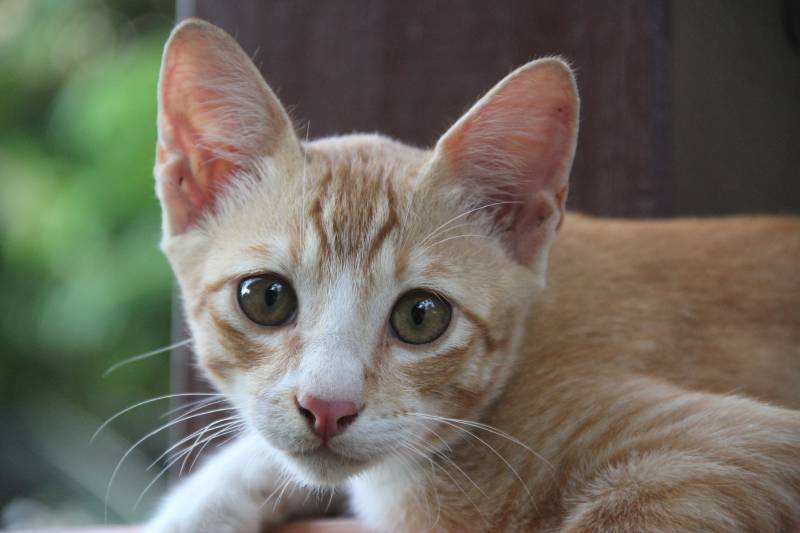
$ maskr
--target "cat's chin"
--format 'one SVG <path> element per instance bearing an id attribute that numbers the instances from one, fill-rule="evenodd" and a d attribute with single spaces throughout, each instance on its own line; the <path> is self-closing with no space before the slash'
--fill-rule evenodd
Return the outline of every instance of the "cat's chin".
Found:
<path id="1" fill-rule="evenodd" d="M 325 446 L 321 446 L 315 449 L 292 452 L 284 452 L 296 474 L 310 484 L 322 486 L 339 486 L 349 478 L 367 469 L 372 464 L 367 460 L 353 458 L 336 452 Z"/>

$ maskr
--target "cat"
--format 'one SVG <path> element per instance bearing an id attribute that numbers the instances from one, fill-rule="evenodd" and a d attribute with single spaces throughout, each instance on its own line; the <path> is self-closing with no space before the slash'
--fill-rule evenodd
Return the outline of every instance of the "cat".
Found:
<path id="1" fill-rule="evenodd" d="M 165 47 L 159 85 L 156 187 L 164 211 L 163 247 L 178 280 L 199 366 L 234 406 L 247 429 L 172 490 L 145 529 L 150 532 L 254 532 L 323 506 L 320 489 L 339 486 L 362 527 L 376 531 L 790 531 L 800 523 L 800 219 L 791 216 L 659 221 L 603 220 L 564 211 L 577 136 L 580 99 L 570 67 L 558 58 L 538 59 L 515 70 L 484 96 L 427 151 L 377 135 L 356 134 L 302 142 L 288 115 L 246 54 L 225 32 L 206 22 L 190 19 L 176 26 Z"/>

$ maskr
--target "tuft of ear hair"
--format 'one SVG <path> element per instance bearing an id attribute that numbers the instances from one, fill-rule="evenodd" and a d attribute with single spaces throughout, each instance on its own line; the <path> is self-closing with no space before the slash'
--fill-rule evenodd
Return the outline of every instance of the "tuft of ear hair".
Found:
<path id="1" fill-rule="evenodd" d="M 546 58 L 531 62 L 517 69 L 501 81 L 482 98 L 441 137 L 435 148 L 433 164 L 434 173 L 442 179 L 460 184 L 474 206 L 497 204 L 491 210 L 495 230 L 501 234 L 508 251 L 517 261 L 544 273 L 549 245 L 563 219 L 568 187 L 568 181 L 577 141 L 579 102 L 574 76 L 566 63 L 558 58 Z"/>
<path id="2" fill-rule="evenodd" d="M 254 64 L 234 40 L 222 30 L 211 24 L 198 19 L 188 19 L 175 27 L 166 44 L 163 55 L 158 90 L 158 135 L 155 172 L 157 192 L 164 210 L 165 234 L 172 235 L 183 233 L 213 207 L 215 198 L 234 175 L 247 170 L 260 158 L 273 157 L 290 152 L 299 154 L 301 149 L 286 111 L 264 81 Z"/>

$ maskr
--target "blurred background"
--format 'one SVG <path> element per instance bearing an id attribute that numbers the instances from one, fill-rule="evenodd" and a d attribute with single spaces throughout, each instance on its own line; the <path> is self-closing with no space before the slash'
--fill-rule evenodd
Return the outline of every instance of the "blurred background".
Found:
<path id="1" fill-rule="evenodd" d="M 163 401 L 130 413 L 89 445 L 90 436 L 105 418 L 131 403 L 168 392 L 168 353 L 125 367 L 103 378 L 104 371 L 117 360 L 170 343 L 171 274 L 157 247 L 161 219 L 151 179 L 155 137 L 155 95 L 161 48 L 174 20 L 174 2 L 147 0 L 0 0 L 0 401 L 0 525 L 7 527 L 103 523 L 104 495 L 112 469 L 129 445 L 155 427 L 159 414 L 169 407 Z M 135 520 L 148 510 L 153 500 L 146 500 L 138 513 L 130 507 L 155 471 L 144 470 L 166 444 L 166 438 L 156 436 L 127 460 L 109 497 L 109 522 Z"/>
<path id="2" fill-rule="evenodd" d="M 513 68 L 535 57 L 562 53 L 575 66 L 582 95 L 581 133 L 569 201 L 570 208 L 605 216 L 665 216 L 800 211 L 800 1 L 796 0 L 506 0 L 488 3 L 482 0 L 352 0 L 336 2 L 301 0 L 0 0 L 0 528 L 141 521 L 166 486 L 159 478 L 138 506 L 133 505 L 161 467 L 147 468 L 171 442 L 164 431 L 142 442 L 125 460 L 104 503 L 114 467 L 136 441 L 166 422 L 161 415 L 175 405 L 165 400 L 144 405 L 114 420 L 91 445 L 88 440 L 105 419 L 133 404 L 173 392 L 206 390 L 192 369 L 187 350 L 156 355 L 103 375 L 116 362 L 171 344 L 181 336 L 179 320 L 171 337 L 172 279 L 158 248 L 160 216 L 152 179 L 155 132 L 155 92 L 162 45 L 176 17 L 201 16 L 234 34 L 310 137 L 353 131 L 381 131 L 417 145 L 428 145 L 479 96 Z"/>

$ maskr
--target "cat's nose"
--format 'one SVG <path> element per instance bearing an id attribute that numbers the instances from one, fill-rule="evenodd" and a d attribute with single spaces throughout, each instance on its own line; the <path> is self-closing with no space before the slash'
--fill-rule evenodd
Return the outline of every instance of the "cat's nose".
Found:
<path id="1" fill-rule="evenodd" d="M 328 401 L 306 394 L 296 399 L 300 413 L 307 419 L 312 430 L 326 442 L 331 438 L 340 433 L 356 419 L 359 409 L 355 402 L 347 401 Z"/>

